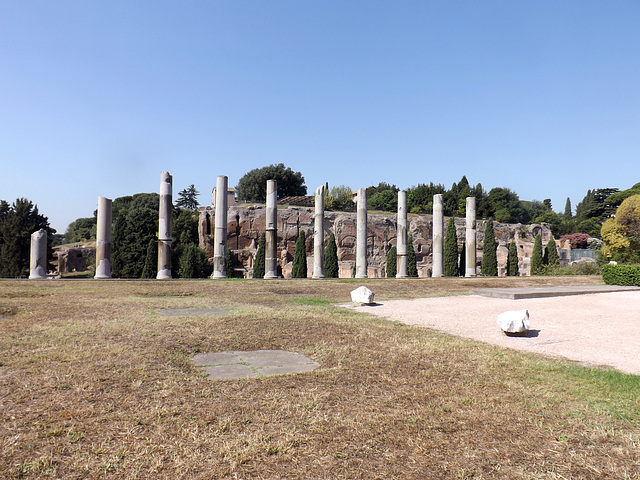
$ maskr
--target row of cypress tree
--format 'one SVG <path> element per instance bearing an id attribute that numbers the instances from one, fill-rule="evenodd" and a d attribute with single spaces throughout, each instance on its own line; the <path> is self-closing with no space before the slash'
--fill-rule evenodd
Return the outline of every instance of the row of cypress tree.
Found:
<path id="1" fill-rule="evenodd" d="M 301 231 L 296 242 L 293 264 L 292 265 L 292 278 L 307 278 L 307 274 L 306 247 L 305 248 L 306 237 L 304 231 Z M 330 235 L 324 254 L 324 274 L 325 278 L 338 278 L 339 267 L 338 269 L 337 247 L 333 231 Z M 253 278 L 264 278 L 265 272 L 265 254 L 266 234 L 262 233 L 259 240 L 254 267 Z M 418 277 L 416 257 L 411 237 L 409 237 L 409 245 L 407 263 L 408 277 Z M 395 277 L 397 267 L 396 260 L 397 252 L 396 247 L 392 247 L 387 254 L 387 260 L 386 273 L 387 277 Z"/>

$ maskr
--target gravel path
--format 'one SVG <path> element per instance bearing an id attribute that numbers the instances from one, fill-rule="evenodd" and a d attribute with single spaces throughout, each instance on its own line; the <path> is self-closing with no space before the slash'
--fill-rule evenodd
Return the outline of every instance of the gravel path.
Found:
<path id="1" fill-rule="evenodd" d="M 500 346 L 564 358 L 587 364 L 611 367 L 624 372 L 640 375 L 640 291 L 515 300 L 489 298 L 477 295 L 425 298 L 410 300 L 388 300 L 374 306 L 348 306 L 355 310 L 369 313 L 392 320 L 423 327 Z M 531 328 L 528 337 L 508 336 L 497 326 L 497 315 L 505 311 L 529 309 Z"/>

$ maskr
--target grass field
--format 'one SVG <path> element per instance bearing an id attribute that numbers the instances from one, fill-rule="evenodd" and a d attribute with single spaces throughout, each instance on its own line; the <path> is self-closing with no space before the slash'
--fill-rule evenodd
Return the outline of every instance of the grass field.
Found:
<path id="1" fill-rule="evenodd" d="M 602 283 L 600 277 L 542 277 L 498 279 L 351 280 L 93 281 L 89 280 L 29 281 L 0 281 L 0 478 L 195 478 L 266 479 L 403 478 L 503 479 L 640 478 L 640 377 L 539 357 L 386 321 L 336 307 L 335 303 L 347 302 L 351 290 L 363 283 L 376 292 L 376 300 L 464 294 L 475 288 Z M 241 380 L 211 381 L 190 360 L 196 353 L 255 349 L 280 349 L 304 353 L 322 365 L 310 373 Z M 163 308 L 226 308 L 228 315 L 167 317 L 157 314 Z"/>

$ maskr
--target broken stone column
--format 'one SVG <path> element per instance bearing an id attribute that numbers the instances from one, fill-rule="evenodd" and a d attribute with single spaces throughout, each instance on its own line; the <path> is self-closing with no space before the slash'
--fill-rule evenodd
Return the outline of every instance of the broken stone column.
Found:
<path id="1" fill-rule="evenodd" d="M 320 186 L 316 189 L 315 198 L 314 236 L 314 264 L 312 278 L 324 278 L 324 206 L 325 186 Z"/>
<path id="2" fill-rule="evenodd" d="M 465 252 L 466 250 L 465 263 L 466 268 L 465 277 L 474 277 L 477 275 L 476 270 L 476 201 L 475 197 L 466 197 L 466 219 L 465 242 Z"/>
<path id="3" fill-rule="evenodd" d="M 397 271 L 396 278 L 404 278 L 408 277 L 407 261 L 408 249 L 407 226 L 407 194 L 406 190 L 400 190 L 398 194 L 397 223 Z"/>
<path id="4" fill-rule="evenodd" d="M 278 278 L 277 269 L 277 184 L 276 180 L 267 180 L 266 205 L 266 221 L 265 250 L 265 279 L 273 279 Z"/>
<path id="5" fill-rule="evenodd" d="M 365 188 L 359 188 L 357 191 L 357 227 L 356 250 L 356 274 L 355 278 L 368 278 L 367 269 L 367 194 Z"/>
<path id="6" fill-rule="evenodd" d="M 41 229 L 31 234 L 30 257 L 30 272 L 29 279 L 46 279 L 47 255 L 47 233 L 45 229 Z"/>
<path id="7" fill-rule="evenodd" d="M 159 211 L 158 251 L 157 279 L 171 279 L 171 254 L 172 232 L 172 176 L 167 172 L 161 172 Z"/>
<path id="8" fill-rule="evenodd" d="M 112 229 L 112 200 L 105 197 L 99 196 L 98 199 L 97 222 L 96 251 L 96 264 L 95 279 L 107 279 L 111 278 L 111 251 Z"/>
<path id="9" fill-rule="evenodd" d="M 443 260 L 444 226 L 443 203 L 443 194 L 435 194 L 433 197 L 433 229 L 432 262 L 432 277 L 443 277 L 443 267 L 444 269 Z"/>
<path id="10" fill-rule="evenodd" d="M 227 198 L 228 184 L 228 180 L 227 176 L 218 176 L 216 186 L 215 212 L 214 255 L 214 266 L 213 279 L 226 278 L 226 259 L 227 237 L 227 215 L 228 203 Z"/>

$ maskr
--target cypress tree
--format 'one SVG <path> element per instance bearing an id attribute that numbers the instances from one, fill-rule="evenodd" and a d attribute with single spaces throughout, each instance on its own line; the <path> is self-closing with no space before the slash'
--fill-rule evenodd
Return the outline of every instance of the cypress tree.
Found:
<path id="1" fill-rule="evenodd" d="M 234 263 L 231 249 L 227 246 L 226 252 L 225 265 L 225 269 L 227 278 L 232 278 L 235 276 Z"/>
<path id="2" fill-rule="evenodd" d="M 330 235 L 324 254 L 324 273 L 325 277 L 330 278 L 338 278 L 339 271 L 338 266 L 337 249 L 334 232 L 333 231 Z"/>
<path id="3" fill-rule="evenodd" d="M 418 278 L 417 263 L 416 255 L 415 250 L 413 244 L 413 240 L 411 236 L 409 236 L 408 239 L 407 265 L 407 273 L 408 277 L 413 278 Z"/>
<path id="4" fill-rule="evenodd" d="M 546 245 L 544 255 L 543 264 L 551 266 L 559 266 L 560 264 L 559 260 L 559 256 L 554 238 L 550 238 Z"/>
<path id="5" fill-rule="evenodd" d="M 458 275 L 458 251 L 457 236 L 454 217 L 450 217 L 445 234 L 443 258 L 444 267 L 443 272 L 444 276 L 452 277 Z"/>
<path id="6" fill-rule="evenodd" d="M 516 242 L 512 241 L 509 246 L 506 271 L 507 276 L 518 276 L 519 274 L 517 247 Z"/>
<path id="7" fill-rule="evenodd" d="M 541 275 L 544 273 L 542 251 L 542 244 L 541 235 L 537 234 L 535 238 L 534 246 L 531 259 L 530 271 L 530 275 Z"/>
<path id="8" fill-rule="evenodd" d="M 483 255 L 481 265 L 481 274 L 485 276 L 498 276 L 497 261 L 497 245 L 493 225 L 493 220 L 491 217 L 486 224 L 483 243 Z"/>
<path id="9" fill-rule="evenodd" d="M 306 244 L 306 240 L 304 231 L 300 231 L 296 242 L 293 262 L 292 269 L 292 278 L 307 278 Z"/>
<path id="10" fill-rule="evenodd" d="M 266 245 L 266 237 L 265 233 L 262 233 L 259 240 L 258 248 L 256 254 L 254 265 L 253 278 L 264 278 L 265 272 L 265 259 L 266 251 L 265 253 Z"/>
<path id="11" fill-rule="evenodd" d="M 565 203 L 564 218 L 566 220 L 570 220 L 572 217 L 572 207 L 571 202 L 569 197 L 567 197 L 566 204 Z"/>
<path id="12" fill-rule="evenodd" d="M 462 277 L 466 276 L 466 242 L 463 242 L 462 246 L 462 250 L 459 256 L 459 267 L 458 274 L 461 278 Z"/>
<path id="13" fill-rule="evenodd" d="M 151 279 L 156 278 L 157 272 L 157 262 L 158 258 L 157 239 L 155 238 L 151 238 L 148 243 L 141 278 Z"/>
<path id="14" fill-rule="evenodd" d="M 179 269 L 178 274 L 180 278 L 198 278 L 202 277 L 202 271 L 198 256 L 198 246 L 192 243 L 191 243 L 184 246 L 179 258 Z"/>
<path id="15" fill-rule="evenodd" d="M 395 278 L 397 271 L 397 250 L 394 245 L 387 254 L 386 259 L 386 278 Z"/>

